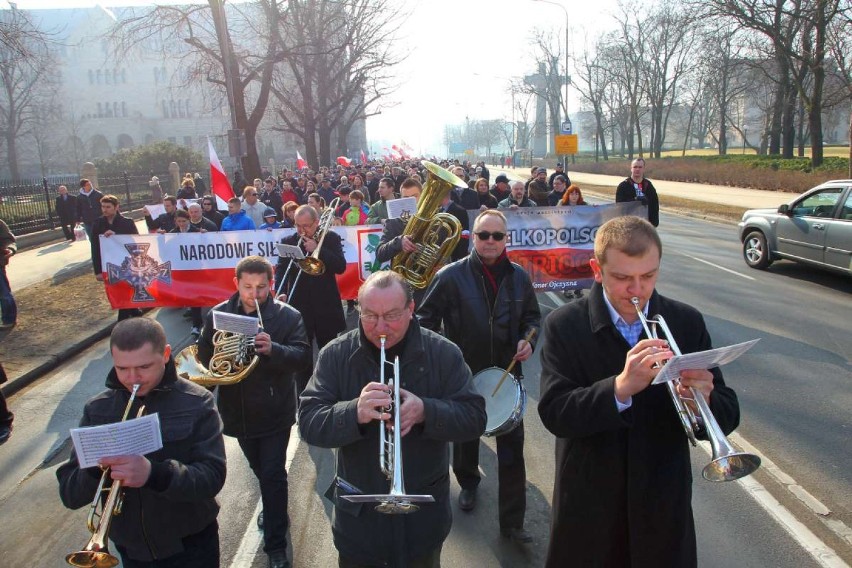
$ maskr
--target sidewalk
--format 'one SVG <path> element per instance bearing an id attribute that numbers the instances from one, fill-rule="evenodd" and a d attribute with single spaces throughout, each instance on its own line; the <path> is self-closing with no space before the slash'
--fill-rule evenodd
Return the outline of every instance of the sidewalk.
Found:
<path id="1" fill-rule="evenodd" d="M 661 201 L 661 205 L 665 205 L 665 196 L 671 196 L 703 202 L 723 204 L 742 207 L 749 209 L 762 208 L 775 208 L 794 199 L 798 195 L 792 193 L 690 183 L 651 179 L 652 183 L 656 189 Z M 586 185 L 611 186 L 614 192 L 619 183 L 625 179 L 629 172 L 625 171 L 624 177 L 576 172 L 572 172 L 569 167 L 568 173 L 570 180 L 582 188 Z M 504 168 L 494 167 L 493 171 L 508 171 L 511 178 L 525 180 L 529 178 L 530 168 Z M 555 170 L 548 169 L 548 176 Z M 496 174 L 492 173 L 492 181 Z"/>
<path id="2" fill-rule="evenodd" d="M 103 291 L 103 286 L 95 279 L 91 262 L 89 241 L 68 243 L 63 240 L 18 252 L 11 259 L 7 272 L 18 307 L 18 325 L 13 329 L 0 332 L 0 358 L 10 380 L 3 387 L 3 393 L 8 395 L 31 383 L 98 341 L 108 336 L 116 319 L 116 312 L 110 307 Z M 141 233 L 148 233 L 143 220 L 136 223 Z"/>

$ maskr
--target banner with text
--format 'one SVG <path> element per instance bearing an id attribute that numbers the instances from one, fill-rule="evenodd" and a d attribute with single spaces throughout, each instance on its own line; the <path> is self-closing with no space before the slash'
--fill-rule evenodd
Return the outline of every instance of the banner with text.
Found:
<path id="1" fill-rule="evenodd" d="M 595 206 L 518 208 L 500 210 L 506 215 L 508 224 L 507 253 L 510 259 L 524 268 L 529 274 L 536 292 L 558 291 L 590 288 L 593 281 L 593 276 L 589 263 L 594 253 L 594 241 L 598 228 L 609 219 L 625 215 L 647 216 L 646 209 L 639 201 Z M 472 211 L 470 221 L 471 228 L 478 211 Z"/>
<path id="2" fill-rule="evenodd" d="M 276 245 L 283 238 L 293 233 L 293 229 L 146 235 L 114 235 L 108 238 L 101 236 L 102 268 L 107 296 L 113 308 L 152 307 L 212 306 L 230 297 L 236 291 L 233 282 L 235 265 L 243 258 L 252 254 L 266 257 L 275 266 L 278 261 Z M 342 299 L 354 299 L 362 282 L 373 272 L 383 267 L 374 261 L 375 252 L 382 233 L 381 225 L 335 227 L 331 229 L 342 237 L 347 268 L 344 274 L 337 276 Z M 305 293 L 309 293 L 309 276 L 303 276 L 300 285 Z"/>

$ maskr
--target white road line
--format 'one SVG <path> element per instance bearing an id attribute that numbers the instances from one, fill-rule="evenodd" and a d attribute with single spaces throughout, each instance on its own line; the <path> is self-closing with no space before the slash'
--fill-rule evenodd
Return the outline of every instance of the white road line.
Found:
<path id="1" fill-rule="evenodd" d="M 729 273 L 748 280 L 755 281 L 755 278 L 726 268 L 721 266 L 699 258 L 681 252 L 680 254 L 687 257 L 699 262 L 706 264 L 710 266 Z"/>
<path id="2" fill-rule="evenodd" d="M 262 502 L 259 498 L 256 508 L 247 525 L 245 533 L 241 540 L 240 545 L 230 565 L 231 568 L 247 568 L 252 566 L 256 557 L 258 550 L 262 549 L 263 541 L 263 534 L 258 528 L 255 520 L 262 510 Z M 294 424 L 291 430 L 290 439 L 287 450 L 286 457 L 286 469 L 289 470 L 297 450 L 301 443 L 298 431 L 298 425 Z"/>
<path id="3" fill-rule="evenodd" d="M 736 482 L 766 511 L 805 550 L 812 556 L 819 565 L 828 568 L 850 568 L 848 564 L 830 547 L 821 540 L 770 494 L 763 485 L 751 477 L 745 477 Z M 712 451 L 708 442 L 703 442 L 698 445 L 711 457 Z"/>

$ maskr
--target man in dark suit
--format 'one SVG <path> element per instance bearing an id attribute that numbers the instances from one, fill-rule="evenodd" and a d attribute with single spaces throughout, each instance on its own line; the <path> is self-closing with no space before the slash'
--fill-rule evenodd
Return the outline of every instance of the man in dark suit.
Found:
<path id="1" fill-rule="evenodd" d="M 541 354 L 541 392 L 538 410 L 545 427 L 556 436 L 556 479 L 553 496 L 553 514 L 547 567 L 577 566 L 692 567 L 697 565 L 695 532 L 691 502 L 692 475 L 687 438 L 666 386 L 650 384 L 660 370 L 654 366 L 674 356 L 665 340 L 643 338 L 643 325 L 631 298 L 637 298 L 644 313 L 663 316 L 683 353 L 709 350 L 712 346 L 703 318 L 695 308 L 657 294 L 655 288 L 663 247 L 652 224 L 636 216 L 621 216 L 607 222 L 597 230 L 591 267 L 596 280 L 587 296 L 554 310 L 545 321 Z M 739 407 L 735 392 L 725 385 L 720 369 L 681 371 L 682 387 L 691 387 L 706 400 L 724 434 L 731 433 L 739 424 Z"/>
<path id="2" fill-rule="evenodd" d="M 341 237 L 329 228 L 325 236 L 318 257 L 325 267 L 323 274 L 316 276 L 301 273 L 299 266 L 289 259 L 280 258 L 276 267 L 275 282 L 281 283 L 279 299 L 288 303 L 301 313 L 307 332 L 308 342 L 311 348 L 315 339 L 319 351 L 346 328 L 336 275 L 345 272 L 346 264 Z M 295 216 L 296 233 L 282 239 L 283 244 L 298 245 L 308 257 L 319 247 L 319 214 L 311 205 L 301 205 L 296 209 Z M 310 366 L 295 375 L 297 397 L 306 386 L 312 372 Z M 291 261 L 293 266 L 287 271 Z"/>
<path id="3" fill-rule="evenodd" d="M 69 195 L 66 185 L 60 185 L 58 188 L 58 195 L 55 201 L 55 209 L 60 221 L 60 225 L 67 241 L 74 241 L 75 239 L 73 228 L 75 223 L 77 210 L 76 203 L 76 197 Z"/>

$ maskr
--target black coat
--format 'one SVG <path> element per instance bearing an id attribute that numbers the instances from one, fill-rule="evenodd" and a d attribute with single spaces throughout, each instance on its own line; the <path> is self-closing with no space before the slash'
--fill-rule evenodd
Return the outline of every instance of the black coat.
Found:
<path id="1" fill-rule="evenodd" d="M 225 216 L 217 210 L 213 210 L 209 211 L 204 211 L 202 216 L 216 224 L 217 230 L 221 230 L 222 221 L 224 220 Z"/>
<path id="2" fill-rule="evenodd" d="M 174 361 L 167 362 L 162 382 L 144 397 L 146 414 L 159 414 L 163 448 L 146 456 L 152 465 L 149 481 L 141 488 L 126 488 L 122 514 L 114 516 L 110 530 L 110 539 L 126 548 L 131 558 L 150 562 L 152 557 L 167 558 L 183 551 L 182 538 L 198 533 L 216 519 L 219 509 L 215 497 L 223 486 L 226 475 L 226 460 L 221 421 L 210 392 L 188 381 L 177 378 Z M 80 469 L 73 449 L 70 459 L 56 471 L 62 502 L 67 508 L 76 509 L 91 504 L 101 473 L 99 468 Z M 106 381 L 107 390 L 87 402 L 79 426 L 93 426 L 119 422 L 131 394 L 121 385 L 113 368 Z M 136 400 L 128 416 L 135 417 L 141 404 Z"/>
<path id="3" fill-rule="evenodd" d="M 265 332 L 269 334 L 273 343 L 270 355 L 259 355 L 259 363 L 249 376 L 237 384 L 219 387 L 218 406 L 224 425 L 224 435 L 242 438 L 257 438 L 289 429 L 295 422 L 296 399 L 292 374 L 310 365 L 310 351 L 302 318 L 295 309 L 274 299 L 271 294 L 261 306 L 261 315 Z M 224 311 L 230 313 L 244 315 L 238 292 L 229 299 L 216 306 L 207 314 L 201 336 L 198 340 L 198 358 L 207 368 L 213 353 L 212 337 L 214 333 L 212 311 Z"/>
<path id="4" fill-rule="evenodd" d="M 442 543 L 450 531 L 452 517 L 450 505 L 449 456 L 448 443 L 479 438 L 484 431 L 486 422 L 484 400 L 473 390 L 470 372 L 456 346 L 434 333 L 422 328 L 412 319 L 400 359 L 401 386 L 423 399 L 425 421 L 414 426 L 401 442 L 406 493 L 434 495 L 435 503 L 422 503 L 420 511 L 409 515 L 388 515 L 375 512 L 373 504 L 351 504 L 328 492 L 336 505 L 332 525 L 335 547 L 348 559 L 364 565 L 391 565 L 393 546 L 390 541 L 394 518 L 404 523 L 404 548 L 409 559 L 423 555 Z M 359 328 L 344 334 L 327 345 L 320 353 L 314 373 L 300 399 L 299 426 L 302 438 L 311 445 L 338 449 L 336 474 L 367 494 L 386 494 L 390 485 L 378 466 L 378 421 L 362 425 L 357 424 L 357 399 L 364 386 L 378 378 L 379 362 L 373 348 L 365 345 Z"/>
<path id="5" fill-rule="evenodd" d="M 478 210 L 480 207 L 480 201 L 477 192 L 469 188 L 463 188 L 462 190 L 452 189 L 450 192 L 451 199 L 462 207 L 467 210 Z"/>
<path id="6" fill-rule="evenodd" d="M 468 255 L 470 242 L 469 219 L 468 212 L 456 203 L 450 201 L 448 206 L 446 212 L 457 218 L 461 225 L 461 231 L 459 241 L 452 253 L 450 259 L 451 262 L 461 259 Z"/>
<path id="7" fill-rule="evenodd" d="M 102 215 L 100 200 L 103 196 L 101 192 L 93 188 L 91 192 L 87 195 L 81 192 L 78 195 L 76 201 L 76 219 L 86 224 L 93 224 L 96 219 Z"/>
<path id="8" fill-rule="evenodd" d="M 612 322 L 600 285 L 595 283 L 587 297 L 554 310 L 546 319 L 541 358 L 541 394 L 538 410 L 545 427 L 556 436 L 556 477 L 553 498 L 553 516 L 547 567 L 578 566 L 685 567 L 696 566 L 696 547 L 691 501 L 692 483 L 688 442 L 665 385 L 652 386 L 632 397 L 632 406 L 620 414 L 617 410 L 614 391 L 615 378 L 623 369 L 629 346 Z M 711 349 L 711 341 L 701 314 L 691 307 L 654 293 L 650 301 L 649 314 L 662 314 L 684 353 Z M 714 386 L 710 406 L 724 433 L 730 433 L 739 423 L 739 408 L 735 392 L 725 385 L 719 368 L 713 370 Z"/>
<path id="9" fill-rule="evenodd" d="M 56 196 L 55 207 L 56 213 L 62 224 L 73 224 L 77 219 L 77 198 L 67 193 L 64 199 L 61 195 Z"/>
<path id="10" fill-rule="evenodd" d="M 615 203 L 623 202 L 638 201 L 647 206 L 648 212 L 648 220 L 653 226 L 657 227 L 659 223 L 659 200 L 656 190 L 650 180 L 643 178 L 642 183 L 642 190 L 645 196 L 637 196 L 636 188 L 631 178 L 627 178 L 617 185 Z"/>
<path id="11" fill-rule="evenodd" d="M 111 224 L 104 215 L 95 220 L 92 228 L 91 251 L 91 256 L 95 275 L 101 274 L 101 258 L 100 241 L 99 236 L 110 230 L 117 234 L 138 234 L 138 230 L 133 220 L 118 213 L 114 217 Z"/>
<path id="12" fill-rule="evenodd" d="M 495 366 L 507 369 L 517 350 L 518 342 L 526 337 L 531 329 L 540 327 L 541 317 L 539 306 L 529 276 L 519 265 L 512 263 L 498 290 L 493 309 L 489 303 L 485 289 L 486 284 L 481 262 L 474 249 L 467 257 L 444 267 L 435 275 L 417 312 L 418 321 L 426 328 L 439 331 L 443 323 L 444 335 L 461 349 L 469 366 L 474 374 L 488 367 Z M 522 376 L 521 363 L 515 365 L 515 375 Z M 534 348 L 537 337 L 531 341 Z"/>
<path id="13" fill-rule="evenodd" d="M 300 271 L 299 266 L 293 266 L 287 276 L 287 281 L 281 290 L 288 295 L 288 303 L 301 313 L 307 327 L 314 332 L 317 337 L 333 337 L 346 329 L 346 325 L 336 275 L 344 273 L 346 269 L 346 260 L 343 252 L 342 239 L 336 232 L 328 230 L 319 254 L 319 259 L 325 264 L 325 272 L 320 276 L 301 275 L 292 298 L 290 293 Z M 290 263 L 290 259 L 279 259 L 276 269 L 276 289 Z M 300 239 L 297 232 L 281 240 L 283 244 L 296 245 Z"/>

